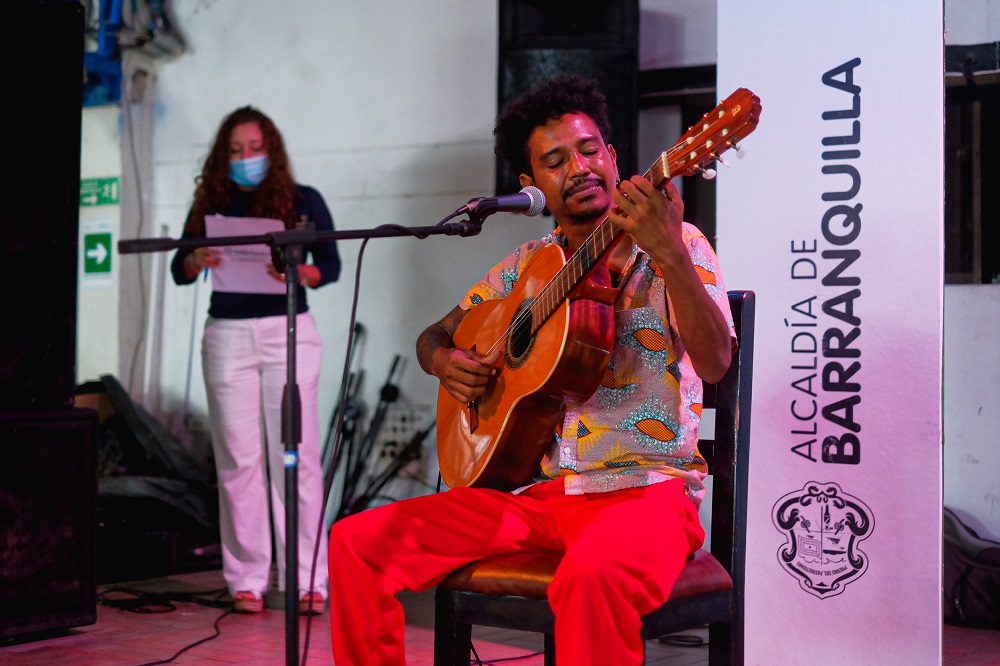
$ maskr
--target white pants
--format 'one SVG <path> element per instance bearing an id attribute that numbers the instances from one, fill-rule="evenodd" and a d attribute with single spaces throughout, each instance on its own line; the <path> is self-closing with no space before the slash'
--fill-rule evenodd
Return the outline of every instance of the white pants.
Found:
<path id="1" fill-rule="evenodd" d="M 286 379 L 286 316 L 239 320 L 208 318 L 203 337 L 203 369 L 207 392 L 211 433 L 219 486 L 220 526 L 224 576 L 231 593 L 247 590 L 263 595 L 269 586 L 272 549 L 271 530 L 272 526 L 279 573 L 279 589 L 285 590 L 285 477 L 281 402 Z M 323 478 L 320 458 L 317 395 L 322 346 L 312 315 L 307 312 L 296 317 L 296 379 L 301 395 L 301 442 L 298 446 L 298 586 L 300 594 L 308 590 L 322 506 Z M 327 536 L 322 526 L 319 530 L 320 545 L 313 590 L 328 597 Z M 268 492 L 272 520 L 270 526 Z"/>

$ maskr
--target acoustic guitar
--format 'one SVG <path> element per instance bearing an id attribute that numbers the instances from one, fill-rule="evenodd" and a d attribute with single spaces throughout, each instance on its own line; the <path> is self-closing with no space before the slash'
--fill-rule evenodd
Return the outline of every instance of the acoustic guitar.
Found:
<path id="1" fill-rule="evenodd" d="M 575 253 L 554 243 L 536 250 L 508 297 L 479 304 L 466 315 L 453 336 L 455 346 L 487 355 L 501 348 L 504 354 L 482 396 L 469 405 L 454 399 L 443 387 L 439 389 L 436 426 L 439 465 L 443 480 L 449 487 L 476 486 L 510 490 L 530 483 L 564 414 L 567 400 L 587 400 L 596 390 L 609 363 L 614 343 L 614 302 L 617 295 L 604 260 L 623 235 L 606 217 Z M 660 190 L 673 176 L 709 173 L 706 166 L 755 130 L 761 110 L 759 98 L 750 91 L 741 87 L 687 131 L 675 145 L 661 155 L 644 175 Z"/>

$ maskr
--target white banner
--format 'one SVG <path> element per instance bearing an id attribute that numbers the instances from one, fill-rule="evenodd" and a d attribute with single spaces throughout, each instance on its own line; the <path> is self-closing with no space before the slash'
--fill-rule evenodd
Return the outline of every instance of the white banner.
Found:
<path id="1" fill-rule="evenodd" d="M 770 666 L 785 664 L 938 664 L 941 658 L 941 395 L 943 256 L 943 21 L 941 2 L 789 2 L 781 0 L 719 0 L 719 97 L 745 86 L 761 97 L 762 113 L 756 132 L 746 139 L 747 156 L 732 172 L 721 167 L 718 203 L 718 249 L 728 287 L 757 292 L 746 594 L 746 663 Z"/>

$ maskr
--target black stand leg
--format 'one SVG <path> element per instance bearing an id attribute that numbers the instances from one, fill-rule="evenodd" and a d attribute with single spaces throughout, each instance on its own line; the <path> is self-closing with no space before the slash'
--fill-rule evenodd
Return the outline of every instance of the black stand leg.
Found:
<path id="1" fill-rule="evenodd" d="M 298 509 L 297 505 L 298 455 L 298 446 L 301 441 L 301 401 L 296 376 L 296 340 L 298 269 L 303 257 L 303 247 L 299 245 L 288 245 L 284 250 L 284 258 L 287 295 L 287 333 L 286 384 L 282 398 L 282 438 L 284 443 L 286 568 L 285 584 L 286 665 L 298 665 Z"/>

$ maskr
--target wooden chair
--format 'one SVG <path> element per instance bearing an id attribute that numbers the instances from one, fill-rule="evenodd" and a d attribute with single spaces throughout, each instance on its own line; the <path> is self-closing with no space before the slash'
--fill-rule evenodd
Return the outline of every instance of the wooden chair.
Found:
<path id="1" fill-rule="evenodd" d="M 748 463 L 754 318 L 754 291 L 730 291 L 729 298 L 740 348 L 723 380 L 714 385 L 705 385 L 704 408 L 715 408 L 715 438 L 702 431 L 699 448 L 708 463 L 712 481 L 712 510 L 709 551 L 702 548 L 689 560 L 665 605 L 643 617 L 642 638 L 648 639 L 709 625 L 709 661 L 711 665 L 743 664 L 743 627 Z M 520 553 L 490 557 L 470 564 L 448 575 L 436 590 L 434 666 L 469 666 L 471 650 L 471 625 L 481 625 L 544 633 L 545 666 L 555 666 L 554 618 L 545 593 L 559 562 L 559 555 Z"/>

